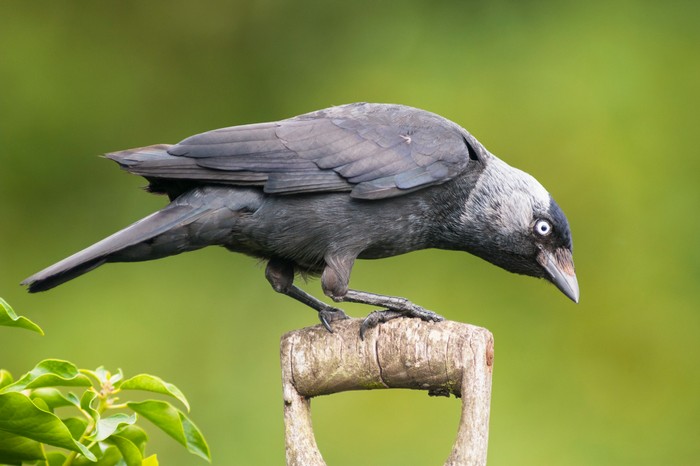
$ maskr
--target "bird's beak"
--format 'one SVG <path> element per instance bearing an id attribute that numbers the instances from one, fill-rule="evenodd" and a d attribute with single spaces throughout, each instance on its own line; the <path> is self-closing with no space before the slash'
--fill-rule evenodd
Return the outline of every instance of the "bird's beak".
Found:
<path id="1" fill-rule="evenodd" d="M 571 251 L 565 248 L 558 248 L 552 252 L 542 248 L 538 254 L 537 259 L 549 275 L 549 280 L 561 291 L 575 303 L 579 303 L 579 287 L 575 273 L 575 269 Z"/>

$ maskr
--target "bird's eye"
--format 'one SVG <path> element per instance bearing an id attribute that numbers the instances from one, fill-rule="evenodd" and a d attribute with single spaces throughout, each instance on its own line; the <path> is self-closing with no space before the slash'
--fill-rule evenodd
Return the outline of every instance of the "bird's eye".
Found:
<path id="1" fill-rule="evenodd" d="M 541 219 L 536 222 L 536 223 L 534 228 L 536 233 L 540 235 L 541 236 L 546 236 L 550 234 L 552 230 L 552 226 L 550 222 L 546 220 L 542 219 Z"/>

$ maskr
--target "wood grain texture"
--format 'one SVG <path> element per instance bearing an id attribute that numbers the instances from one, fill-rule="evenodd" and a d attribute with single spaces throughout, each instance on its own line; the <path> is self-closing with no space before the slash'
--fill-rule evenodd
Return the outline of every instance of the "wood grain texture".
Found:
<path id="1" fill-rule="evenodd" d="M 451 394 L 462 398 L 460 423 L 455 443 L 445 465 L 486 465 L 486 460 L 493 360 L 493 336 L 488 330 L 467 324 L 445 321 L 437 323 L 404 318 L 393 320 L 367 332 L 363 341 L 359 337 L 360 319 L 352 319 L 333 323 L 334 334 L 329 333 L 320 325 L 290 332 L 282 337 L 281 350 L 287 466 L 320 466 L 325 464 L 315 440 L 311 419 L 310 401 L 312 397 L 352 390 L 365 390 L 387 388 L 403 388 L 427 390 L 429 394 L 447 396 Z"/>

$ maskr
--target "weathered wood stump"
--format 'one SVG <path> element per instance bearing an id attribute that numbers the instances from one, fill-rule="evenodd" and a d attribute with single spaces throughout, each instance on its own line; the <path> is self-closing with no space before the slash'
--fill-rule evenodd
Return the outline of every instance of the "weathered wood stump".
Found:
<path id="1" fill-rule="evenodd" d="M 462 399 L 460 423 L 455 443 L 445 465 L 459 466 L 486 465 L 493 357 L 493 336 L 488 330 L 471 325 L 449 321 L 436 323 L 404 318 L 399 318 L 383 324 L 367 332 L 363 341 L 358 337 L 362 319 L 352 319 L 333 323 L 334 334 L 329 333 L 320 325 L 290 332 L 281 337 L 281 350 L 287 466 L 326 466 L 316 443 L 311 422 L 310 401 L 312 397 L 352 390 L 363 390 L 387 388 L 404 388 L 426 390 L 432 395 L 454 395 Z"/>

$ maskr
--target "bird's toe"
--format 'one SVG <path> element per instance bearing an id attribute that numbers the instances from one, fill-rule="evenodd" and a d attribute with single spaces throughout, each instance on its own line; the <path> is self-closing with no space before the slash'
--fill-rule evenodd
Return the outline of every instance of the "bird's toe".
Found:
<path id="1" fill-rule="evenodd" d="M 331 323 L 336 321 L 345 320 L 349 318 L 342 309 L 331 307 L 330 306 L 318 312 L 319 319 L 328 332 L 333 333 Z"/>
<path id="2" fill-rule="evenodd" d="M 393 310 L 377 310 L 369 314 L 363 321 L 360 327 L 360 337 L 363 341 L 366 331 L 375 327 L 381 323 L 387 322 L 394 319 L 399 317 L 403 317 L 405 314 L 401 312 Z"/>
<path id="3" fill-rule="evenodd" d="M 408 310 L 403 311 L 391 310 L 378 310 L 371 313 L 365 318 L 360 327 L 360 338 L 364 340 L 364 336 L 367 330 L 373 328 L 382 323 L 401 317 L 418 318 L 424 321 L 431 322 L 439 322 L 444 320 L 444 318 L 438 314 L 418 306 L 416 306 Z"/>

